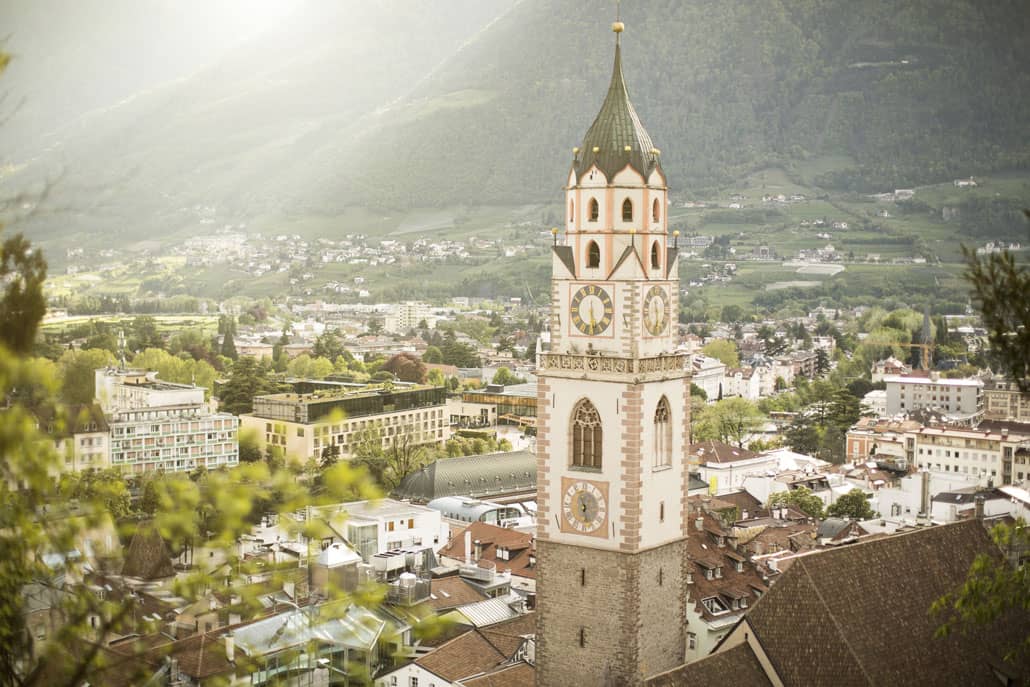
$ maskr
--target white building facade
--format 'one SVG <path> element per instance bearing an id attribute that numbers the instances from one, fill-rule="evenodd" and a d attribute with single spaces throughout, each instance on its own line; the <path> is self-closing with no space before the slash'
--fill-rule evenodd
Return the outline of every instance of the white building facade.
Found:
<path id="1" fill-rule="evenodd" d="M 976 418 L 983 413 L 982 381 L 978 379 L 948 379 L 933 375 L 929 377 L 905 376 L 888 376 L 884 378 L 887 394 L 886 411 L 889 416 L 921 409 L 935 409 L 957 418 L 970 419 Z"/>
<path id="2" fill-rule="evenodd" d="M 199 468 L 214 469 L 238 464 L 238 418 L 228 413 L 213 413 L 204 398 L 204 388 L 164 382 L 157 379 L 157 373 L 139 370 L 103 369 L 95 372 L 97 396 L 110 428 L 110 465 L 123 471 L 136 474 L 159 470 L 170 472 L 191 471 Z"/>

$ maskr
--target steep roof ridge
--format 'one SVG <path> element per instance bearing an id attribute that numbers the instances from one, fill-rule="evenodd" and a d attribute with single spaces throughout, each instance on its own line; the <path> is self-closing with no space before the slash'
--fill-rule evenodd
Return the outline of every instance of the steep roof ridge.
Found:
<path id="1" fill-rule="evenodd" d="M 867 684 L 875 684 L 872 678 L 848 639 L 836 615 L 831 611 L 830 607 L 806 564 L 806 560 L 803 558 L 796 562 L 804 572 L 809 584 L 816 595 L 820 604 L 824 609 L 826 614 L 831 620 L 835 630 L 854 661 L 858 666 Z"/>

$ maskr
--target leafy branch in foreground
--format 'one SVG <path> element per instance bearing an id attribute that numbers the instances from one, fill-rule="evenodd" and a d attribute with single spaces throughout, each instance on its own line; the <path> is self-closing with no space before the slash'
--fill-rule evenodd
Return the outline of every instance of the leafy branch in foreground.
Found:
<path id="1" fill-rule="evenodd" d="M 1017 265 L 1013 254 L 1008 251 L 988 255 L 981 258 L 970 248 L 962 247 L 968 267 L 964 275 L 973 288 L 972 298 L 980 312 L 988 337 L 992 352 L 1023 392 L 1030 391 L 1030 271 L 1026 267 Z M 1024 214 L 1030 219 L 1030 211 L 1024 210 Z"/>

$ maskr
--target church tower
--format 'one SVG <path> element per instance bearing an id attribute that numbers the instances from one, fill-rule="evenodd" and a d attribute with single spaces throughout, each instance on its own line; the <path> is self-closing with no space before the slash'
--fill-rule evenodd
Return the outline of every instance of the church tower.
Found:
<path id="1" fill-rule="evenodd" d="M 685 354 L 676 353 L 678 300 L 677 248 L 668 235 L 666 182 L 660 156 L 629 100 L 621 63 L 622 22 L 615 22 L 616 43 L 612 77 L 602 108 L 574 154 L 565 189 L 565 231 L 554 234 L 549 351 L 541 354 L 538 376 L 537 682 L 542 687 L 577 685 L 633 685 L 654 674 L 683 664 L 685 648 L 684 628 L 690 383 Z"/>

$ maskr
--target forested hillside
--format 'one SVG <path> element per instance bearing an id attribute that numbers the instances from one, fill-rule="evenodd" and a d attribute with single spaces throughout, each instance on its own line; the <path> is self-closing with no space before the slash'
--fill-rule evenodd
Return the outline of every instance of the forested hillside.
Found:
<path id="1" fill-rule="evenodd" d="M 252 40 L 216 55 L 207 67 L 86 115 L 41 141 L 19 140 L 0 178 L 8 190 L 55 178 L 46 210 L 31 217 L 29 231 L 38 238 L 98 235 L 138 238 L 196 231 L 202 218 L 223 223 L 335 216 L 356 205 L 387 213 L 397 209 L 553 202 L 578 143 L 603 99 L 613 60 L 610 0 L 516 0 L 358 3 L 312 2 Z M 831 155 L 835 164 L 806 169 L 807 181 L 832 190 L 874 192 L 1030 166 L 1030 17 L 1025 0 L 766 0 L 637 0 L 623 4 L 625 72 L 636 108 L 659 148 L 676 197 L 704 193 L 771 164 L 794 170 Z"/>
<path id="2" fill-rule="evenodd" d="M 1025 1 L 928 0 L 900 3 L 884 0 L 770 0 L 759 5 L 739 0 L 625 2 L 624 64 L 631 95 L 644 122 L 663 153 L 664 165 L 675 188 L 697 191 L 725 183 L 744 172 L 771 164 L 788 164 L 818 154 L 845 154 L 855 161 L 851 167 L 825 174 L 817 180 L 824 186 L 869 192 L 1028 165 L 1030 158 L 1030 45 Z M 612 36 L 603 18 L 609 3 L 572 0 L 524 2 L 475 46 L 458 57 L 368 143 L 391 153 L 361 166 L 361 174 L 349 176 L 354 192 L 370 203 L 418 205 L 464 201 L 470 193 L 495 201 L 513 202 L 552 195 L 576 145 L 602 100 L 610 69 Z"/>

